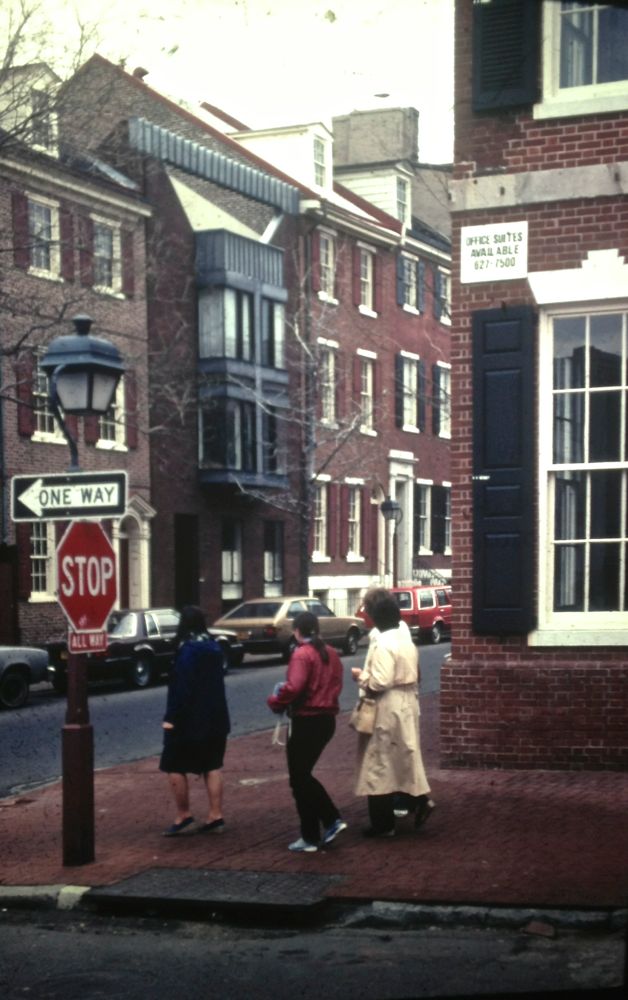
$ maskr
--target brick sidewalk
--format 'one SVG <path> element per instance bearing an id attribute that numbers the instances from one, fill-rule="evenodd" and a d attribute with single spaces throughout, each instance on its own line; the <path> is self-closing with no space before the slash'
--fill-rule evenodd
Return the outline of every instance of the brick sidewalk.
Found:
<path id="1" fill-rule="evenodd" d="M 1 884 L 6 886 L 75 884 L 101 886 L 153 868 L 212 869 L 269 872 L 312 872 L 341 876 L 328 893 L 346 900 L 383 900 L 450 904 L 585 908 L 621 908 L 628 905 L 628 853 L 626 849 L 626 817 L 628 813 L 628 773 L 580 772 L 440 770 L 438 766 L 438 695 L 426 695 L 421 700 L 424 755 L 437 809 L 426 826 L 416 834 L 407 820 L 399 820 L 399 835 L 392 840 L 366 841 L 359 832 L 366 823 L 366 801 L 354 797 L 352 789 L 356 737 L 344 716 L 339 717 L 336 736 L 323 755 L 317 770 L 350 826 L 330 848 L 313 855 L 293 855 L 286 846 L 298 833 L 296 814 L 288 786 L 283 748 L 272 746 L 270 730 L 234 739 L 229 742 L 225 771 L 225 813 L 228 827 L 222 836 L 187 835 L 165 840 L 160 833 L 171 822 L 173 810 L 164 776 L 157 771 L 157 757 L 96 772 L 95 779 L 96 819 L 96 862 L 71 868 L 62 866 L 60 783 L 0 803 Z M 192 806 L 202 820 L 206 801 L 201 784 L 192 783 Z"/>

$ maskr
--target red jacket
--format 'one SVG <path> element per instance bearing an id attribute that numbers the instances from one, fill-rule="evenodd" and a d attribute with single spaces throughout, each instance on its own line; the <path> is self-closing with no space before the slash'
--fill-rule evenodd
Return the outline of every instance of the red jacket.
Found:
<path id="1" fill-rule="evenodd" d="M 320 655 L 310 642 L 298 646 L 292 655 L 288 666 L 286 681 L 278 695 L 271 695 L 267 700 L 269 706 L 273 711 L 278 713 L 289 707 L 291 716 L 302 715 L 337 714 L 339 710 L 338 698 L 343 685 L 343 668 L 337 652 L 331 646 L 326 646 L 329 657 L 328 663 L 324 663 Z"/>

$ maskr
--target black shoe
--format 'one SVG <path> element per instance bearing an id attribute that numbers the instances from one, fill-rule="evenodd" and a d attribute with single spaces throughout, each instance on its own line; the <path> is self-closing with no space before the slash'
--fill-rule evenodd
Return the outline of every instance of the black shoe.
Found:
<path id="1" fill-rule="evenodd" d="M 362 831 L 362 836 L 369 838 L 390 838 L 395 836 L 395 829 L 393 828 L 389 830 L 379 830 L 372 827 L 368 827 Z"/>
<path id="2" fill-rule="evenodd" d="M 414 822 L 414 828 L 417 829 L 425 823 L 433 812 L 435 808 L 435 804 L 433 800 L 426 795 L 420 796 L 416 808 Z"/>

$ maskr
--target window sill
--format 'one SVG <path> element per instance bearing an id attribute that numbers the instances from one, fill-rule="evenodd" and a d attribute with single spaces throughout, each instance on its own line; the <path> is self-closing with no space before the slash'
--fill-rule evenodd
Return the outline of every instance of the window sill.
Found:
<path id="1" fill-rule="evenodd" d="M 96 443 L 96 448 L 100 450 L 109 451 L 127 452 L 128 450 L 127 446 L 121 442 L 112 441 L 104 439 L 99 439 Z"/>
<path id="2" fill-rule="evenodd" d="M 339 305 L 339 300 L 324 291 L 319 291 L 318 296 L 319 300 L 327 304 L 336 306 Z"/>
<path id="3" fill-rule="evenodd" d="M 365 557 L 361 555 L 354 553 L 348 553 L 345 560 L 349 563 L 365 563 Z"/>
<path id="4" fill-rule="evenodd" d="M 401 429 L 405 432 L 415 434 L 419 434 L 420 430 L 417 426 L 409 424 L 404 424 Z"/>
<path id="5" fill-rule="evenodd" d="M 360 433 L 366 436 L 377 437 L 377 431 L 361 426 L 360 429 Z"/>
<path id="6" fill-rule="evenodd" d="M 540 628 L 528 634 L 528 645 L 535 647 L 565 646 L 570 647 L 628 646 L 628 629 L 609 629 L 603 630 L 592 626 L 588 629 L 566 628 Z"/>
<path id="7" fill-rule="evenodd" d="M 564 96 L 560 97 L 552 96 L 533 106 L 533 118 L 537 120 L 562 117 L 584 116 L 596 113 L 605 113 L 628 110 L 628 97 L 626 93 L 613 95 L 609 94 L 603 95 L 591 93 L 587 94 L 582 92 L 590 88 L 578 88 L 578 95 L 572 93 L 569 97 Z"/>
<path id="8" fill-rule="evenodd" d="M 93 285 L 93 291 L 101 295 L 102 295 L 124 301 L 126 297 L 119 289 L 116 289 L 105 286 Z"/>
<path id="9" fill-rule="evenodd" d="M 64 283 L 64 280 L 58 272 L 47 271 L 36 267 L 31 266 L 28 269 L 27 273 L 32 276 L 59 283 Z"/>
<path id="10" fill-rule="evenodd" d="M 55 594 L 40 592 L 42 593 L 32 593 L 28 599 L 28 603 L 36 604 L 43 603 L 49 603 L 56 602 L 57 599 Z"/>
<path id="11" fill-rule="evenodd" d="M 403 311 L 407 312 L 413 315 L 418 316 L 420 315 L 420 311 L 417 308 L 406 303 L 404 303 L 402 307 Z"/>
<path id="12" fill-rule="evenodd" d="M 369 307 L 368 307 L 360 303 L 358 310 L 360 314 L 372 318 L 378 318 L 378 313 L 373 310 Z"/>
<path id="13" fill-rule="evenodd" d="M 331 559 L 329 556 L 318 553 L 313 553 L 311 557 L 311 563 L 330 563 Z"/>
<path id="14" fill-rule="evenodd" d="M 36 431 L 31 435 L 31 441 L 37 443 L 46 443 L 50 444 L 63 445 L 67 446 L 67 443 L 64 437 L 59 434 L 54 434 L 46 432 Z"/>

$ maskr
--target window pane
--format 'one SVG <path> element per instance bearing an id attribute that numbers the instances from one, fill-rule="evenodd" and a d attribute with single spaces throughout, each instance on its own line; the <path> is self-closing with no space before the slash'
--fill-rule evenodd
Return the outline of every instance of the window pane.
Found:
<path id="1" fill-rule="evenodd" d="M 560 54 L 560 87 L 568 87 L 586 85 L 592 83 L 593 49 L 593 13 L 576 9 L 567 12 L 563 11 L 562 16 Z M 567 8 L 574 8 L 574 4 L 568 4 Z"/>
<path id="2" fill-rule="evenodd" d="M 554 424 L 553 461 L 558 464 L 584 461 L 584 393 L 555 394 L 554 403 Z"/>
<path id="3" fill-rule="evenodd" d="M 615 543 L 597 543 L 590 546 L 589 588 L 590 586 L 589 611 L 619 611 L 619 545 Z"/>
<path id="4" fill-rule="evenodd" d="M 576 317 L 555 318 L 554 323 L 554 389 L 581 388 L 585 385 L 584 358 L 585 336 L 585 317 L 580 316 Z"/>
<path id="5" fill-rule="evenodd" d="M 585 532 L 585 475 L 580 473 L 566 473 L 556 478 L 555 517 L 555 539 L 560 540 L 571 540 L 584 538 Z"/>
<path id="6" fill-rule="evenodd" d="M 621 394 L 617 392 L 599 392 L 590 394 L 589 462 L 616 461 L 620 460 L 620 428 Z"/>
<path id="7" fill-rule="evenodd" d="M 622 366 L 621 362 L 622 350 L 622 315 L 613 314 L 607 315 L 595 316 L 591 318 L 590 378 L 590 386 L 619 386 L 622 382 Z"/>
<path id="8" fill-rule="evenodd" d="M 584 607 L 583 592 L 583 586 L 584 574 L 583 570 L 584 560 L 584 546 L 568 545 L 558 545 L 555 551 L 555 598 L 554 603 L 556 611 L 582 611 Z"/>
<path id="9" fill-rule="evenodd" d="M 619 471 L 597 471 L 590 474 L 591 493 L 590 538 L 620 538 L 621 486 L 623 473 Z"/>
<path id="10" fill-rule="evenodd" d="M 232 289 L 225 289 L 224 294 L 224 357 L 236 357 L 237 325 L 237 317 L 236 292 Z"/>
<path id="11" fill-rule="evenodd" d="M 599 31 L 597 80 L 602 83 L 628 79 L 628 11 L 617 6 L 613 6 L 598 10 L 598 29 Z"/>

